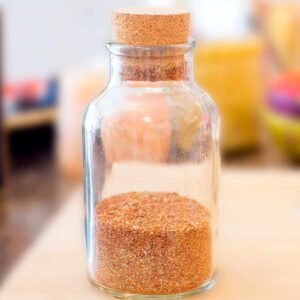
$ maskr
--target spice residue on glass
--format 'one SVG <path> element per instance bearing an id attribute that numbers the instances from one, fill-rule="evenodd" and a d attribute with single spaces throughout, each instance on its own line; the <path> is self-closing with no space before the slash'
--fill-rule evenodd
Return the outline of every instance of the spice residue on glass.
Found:
<path id="1" fill-rule="evenodd" d="M 212 264 L 212 241 L 209 210 L 194 200 L 174 193 L 152 192 L 130 192 L 113 196 L 100 201 L 96 208 L 96 229 L 95 236 L 98 246 L 96 276 L 97 280 L 101 285 L 113 289 L 132 293 L 149 294 L 172 294 L 197 288 L 207 280 L 211 274 Z"/>

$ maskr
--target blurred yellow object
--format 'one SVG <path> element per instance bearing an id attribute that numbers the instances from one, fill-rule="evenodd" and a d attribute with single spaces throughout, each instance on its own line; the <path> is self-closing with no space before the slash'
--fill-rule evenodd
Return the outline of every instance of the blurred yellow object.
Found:
<path id="1" fill-rule="evenodd" d="M 59 107 L 57 133 L 58 138 L 57 145 L 57 150 L 59 165 L 64 174 L 73 179 L 81 179 L 83 170 L 82 155 L 82 132 L 81 127 L 84 111 L 91 99 L 103 90 L 106 84 L 106 74 L 102 67 L 93 66 L 88 68 L 81 68 L 69 71 L 62 75 L 60 89 L 61 89 Z"/>
<path id="2" fill-rule="evenodd" d="M 218 105 L 221 113 L 222 137 L 222 148 L 224 152 L 241 151 L 246 150 L 258 146 L 259 140 L 259 136 L 257 118 L 257 113 L 264 96 L 262 61 L 262 43 L 258 38 L 250 37 L 246 39 L 234 41 L 226 41 L 202 42 L 196 50 L 195 63 L 195 75 L 199 85 L 209 92 Z"/>
<path id="3" fill-rule="evenodd" d="M 270 40 L 271 46 L 273 47 L 282 67 L 287 68 L 293 68 L 300 63 L 300 22 L 299 3 L 295 3 L 295 1 L 282 1 L 277 3 L 276 2 L 271 4 L 266 18 L 266 26 L 267 34 Z"/>
<path id="4" fill-rule="evenodd" d="M 300 161 L 300 119 L 290 117 L 279 114 L 270 110 L 265 110 L 263 113 L 263 119 L 274 141 L 278 147 L 294 161 Z"/>

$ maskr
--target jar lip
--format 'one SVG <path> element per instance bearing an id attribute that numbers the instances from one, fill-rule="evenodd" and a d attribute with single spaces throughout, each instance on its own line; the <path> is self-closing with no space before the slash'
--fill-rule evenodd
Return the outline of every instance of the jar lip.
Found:
<path id="1" fill-rule="evenodd" d="M 111 54 L 121 56 L 155 56 L 175 56 L 182 55 L 189 52 L 194 49 L 195 45 L 195 41 L 193 39 L 189 39 L 187 43 L 182 44 L 166 45 L 148 46 L 150 45 L 132 45 L 122 44 L 111 42 L 106 44 L 106 48 Z"/>

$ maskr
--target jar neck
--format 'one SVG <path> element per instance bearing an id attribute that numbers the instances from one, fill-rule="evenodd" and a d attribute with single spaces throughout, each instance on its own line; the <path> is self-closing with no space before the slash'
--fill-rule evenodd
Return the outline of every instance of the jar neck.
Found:
<path id="1" fill-rule="evenodd" d="M 170 46 L 132 46 L 112 44 L 108 44 L 108 48 L 110 52 L 110 85 L 117 85 L 128 82 L 144 82 L 148 83 L 153 82 L 186 81 L 192 80 L 193 76 L 193 61 L 192 50 L 194 47 L 194 41 L 187 44 Z"/>

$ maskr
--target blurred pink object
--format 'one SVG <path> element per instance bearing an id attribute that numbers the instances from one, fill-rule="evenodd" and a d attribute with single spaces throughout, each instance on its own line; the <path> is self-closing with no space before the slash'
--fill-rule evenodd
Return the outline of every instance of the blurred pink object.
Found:
<path id="1" fill-rule="evenodd" d="M 300 71 L 294 70 L 295 71 L 290 71 L 282 74 L 273 84 L 268 94 L 268 103 L 272 110 L 286 116 L 294 117 L 298 119 L 300 118 Z"/>
<path id="2" fill-rule="evenodd" d="M 81 179 L 82 173 L 82 135 L 81 126 L 85 109 L 90 100 L 105 88 L 107 80 L 107 75 L 103 64 L 96 62 L 89 66 L 75 69 L 64 73 L 61 77 L 61 91 L 59 105 L 59 113 L 57 131 L 57 152 L 59 165 L 64 174 L 69 177 L 76 180 Z"/>

